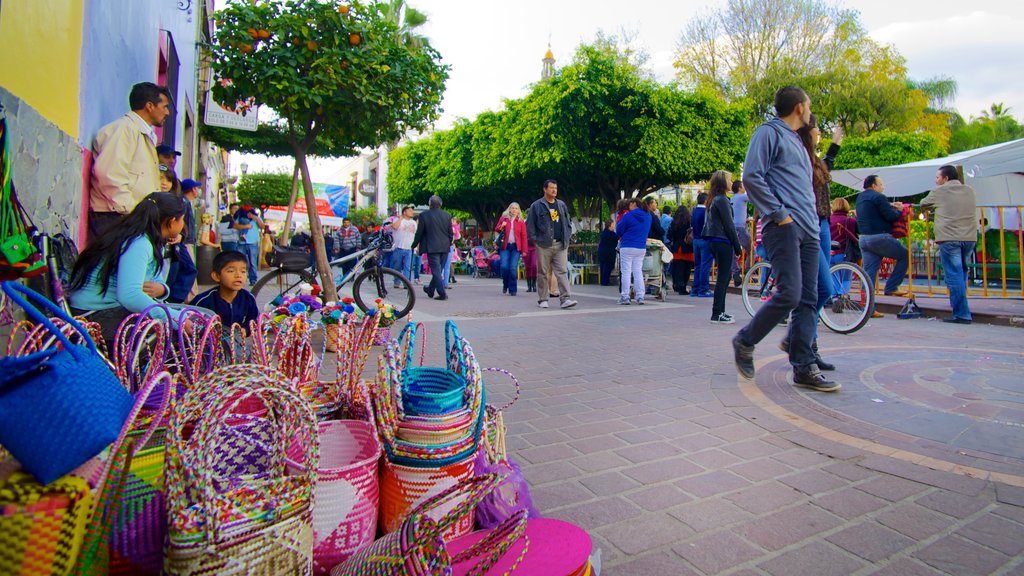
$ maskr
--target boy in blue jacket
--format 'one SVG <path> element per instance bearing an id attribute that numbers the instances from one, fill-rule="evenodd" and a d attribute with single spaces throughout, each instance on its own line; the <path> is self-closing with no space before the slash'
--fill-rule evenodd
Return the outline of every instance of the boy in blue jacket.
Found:
<path id="1" fill-rule="evenodd" d="M 255 298 L 250 292 L 244 289 L 248 268 L 248 262 L 245 255 L 237 251 L 224 251 L 214 258 L 211 276 L 218 286 L 196 296 L 191 305 L 212 310 L 221 318 L 226 335 L 230 330 L 232 325 L 239 324 L 243 327 L 246 335 L 250 334 L 251 322 L 256 320 L 259 314 L 259 308 Z"/>

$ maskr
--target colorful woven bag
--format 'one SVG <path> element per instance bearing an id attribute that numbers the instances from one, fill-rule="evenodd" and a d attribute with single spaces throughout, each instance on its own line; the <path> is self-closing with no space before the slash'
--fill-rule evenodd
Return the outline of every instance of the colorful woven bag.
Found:
<path id="1" fill-rule="evenodd" d="M 373 427 L 369 422 L 353 420 L 324 421 L 319 424 L 320 444 L 320 464 L 314 496 L 313 520 L 314 536 L 313 560 L 315 574 L 328 574 L 331 568 L 347 558 L 359 549 L 372 543 L 376 534 L 379 503 L 378 467 L 381 454 L 381 449 Z"/>
<path id="2" fill-rule="evenodd" d="M 496 475 L 485 475 L 466 479 L 424 502 L 414 510 L 398 529 L 358 552 L 331 571 L 331 576 L 432 576 L 450 575 L 454 563 L 472 563 L 472 574 L 485 574 L 494 564 L 506 557 L 506 552 L 524 537 L 527 521 L 525 514 L 520 514 L 489 533 L 474 546 L 468 547 L 454 555 L 450 554 L 443 535 L 469 515 L 482 497 L 492 490 L 502 479 Z M 524 542 L 519 557 L 513 560 L 513 570 L 529 549 L 528 542 Z"/>
<path id="3" fill-rule="evenodd" d="M 66 474 L 99 453 L 116 439 L 133 406 L 133 398 L 117 379 L 85 330 L 61 309 L 37 293 L 14 282 L 3 282 L 2 289 L 12 302 L 22 307 L 31 319 L 45 326 L 57 340 L 51 348 L 25 356 L 0 358 L 0 443 L 17 459 L 24 469 L 45 485 Z M 85 346 L 75 345 L 45 316 L 27 301 L 26 296 L 79 331 Z"/>
<path id="4" fill-rule="evenodd" d="M 513 543 L 504 555 L 491 565 L 488 574 L 508 574 L 514 571 L 526 575 L 544 574 L 554 576 L 586 576 L 591 573 L 590 556 L 592 549 L 591 539 L 584 530 L 567 522 L 555 519 L 530 519 L 526 525 L 523 537 Z M 493 533 L 489 530 L 482 530 L 446 544 L 448 553 L 454 557 L 477 546 Z M 453 561 L 452 576 L 468 576 L 479 573 L 472 562 Z"/>
<path id="5" fill-rule="evenodd" d="M 475 455 L 471 455 L 461 461 L 434 468 L 427 468 L 404 466 L 385 462 L 381 477 L 381 501 L 380 520 L 383 533 L 390 533 L 399 529 L 406 518 L 418 505 L 474 476 L 475 464 Z M 469 533 L 473 529 L 474 523 L 472 509 L 468 513 L 452 524 L 446 533 L 446 537 L 458 537 Z"/>
<path id="6" fill-rule="evenodd" d="M 169 531 L 164 566 L 166 574 L 250 574 L 254 575 L 311 574 L 313 536 L 311 506 L 319 456 L 316 422 L 310 407 L 293 389 L 283 374 L 262 366 L 243 365 L 220 368 L 201 378 L 193 389 L 172 410 L 166 477 Z M 258 474 L 232 463 L 227 466 L 218 441 L 229 436 L 230 421 L 238 419 L 237 407 L 253 396 L 267 407 L 266 421 L 270 423 L 269 462 Z"/>

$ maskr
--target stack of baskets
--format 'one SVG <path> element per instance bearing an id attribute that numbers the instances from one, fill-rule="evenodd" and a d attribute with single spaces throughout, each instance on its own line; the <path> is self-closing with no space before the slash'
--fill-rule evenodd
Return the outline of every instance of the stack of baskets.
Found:
<path id="1" fill-rule="evenodd" d="M 373 392 L 373 412 L 387 459 L 381 479 L 381 520 L 385 534 L 397 530 L 408 513 L 418 504 L 473 475 L 475 457 L 480 444 L 483 427 L 485 399 L 481 371 L 470 345 L 460 336 L 454 323 L 448 320 L 445 329 L 445 348 L 448 366 L 443 368 L 411 366 L 417 330 L 415 325 L 409 324 L 396 340 L 391 342 L 379 359 L 378 377 Z M 444 536 L 449 538 L 467 534 L 474 527 L 471 515 L 452 527 Z"/>

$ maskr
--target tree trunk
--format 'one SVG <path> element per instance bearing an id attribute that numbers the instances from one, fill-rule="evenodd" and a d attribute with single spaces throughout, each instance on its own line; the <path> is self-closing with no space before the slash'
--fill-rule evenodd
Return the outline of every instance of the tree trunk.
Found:
<path id="1" fill-rule="evenodd" d="M 338 296 L 329 262 L 325 249 L 323 229 L 317 212 L 313 187 L 308 168 L 305 152 L 296 149 L 295 154 L 296 163 L 301 176 L 309 221 L 310 231 L 318 272 L 320 276 L 323 295 L 325 301 L 338 301 Z"/>
<path id="2" fill-rule="evenodd" d="M 288 206 L 284 228 L 280 236 L 279 241 L 280 245 L 287 246 L 289 242 L 292 221 L 297 197 L 299 178 L 299 168 L 297 160 L 293 172 L 292 191 Z"/>

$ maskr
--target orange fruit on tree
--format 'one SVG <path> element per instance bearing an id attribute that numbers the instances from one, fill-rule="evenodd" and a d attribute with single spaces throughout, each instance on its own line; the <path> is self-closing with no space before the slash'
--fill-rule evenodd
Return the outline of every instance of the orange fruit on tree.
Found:
<path id="1" fill-rule="evenodd" d="M 292 41 L 293 45 L 298 46 L 301 44 L 301 40 L 298 38 L 293 38 Z"/>
<path id="2" fill-rule="evenodd" d="M 347 5 L 343 5 L 338 6 L 338 10 L 340 14 L 346 15 L 349 13 L 350 7 Z"/>
<path id="3" fill-rule="evenodd" d="M 310 40 L 306 44 L 308 50 L 312 51 L 316 51 L 319 45 L 315 42 Z"/>
<path id="4" fill-rule="evenodd" d="M 267 39 L 271 36 L 269 31 L 264 29 L 261 29 L 257 31 L 259 38 L 263 39 Z"/>
<path id="5" fill-rule="evenodd" d="M 357 33 L 351 33 L 349 37 L 349 39 L 350 45 L 354 46 L 358 46 L 360 44 L 361 40 L 361 36 Z"/>
<path id="6" fill-rule="evenodd" d="M 247 34 L 254 39 L 258 37 L 258 33 L 256 29 L 251 27 L 246 30 Z"/>
<path id="7" fill-rule="evenodd" d="M 341 69 L 346 70 L 348 69 L 349 65 L 349 63 L 348 62 L 343 60 L 340 65 Z"/>
<path id="8" fill-rule="evenodd" d="M 238 46 L 238 50 L 243 53 L 251 53 L 253 50 L 253 46 L 249 44 L 239 44 Z"/>

